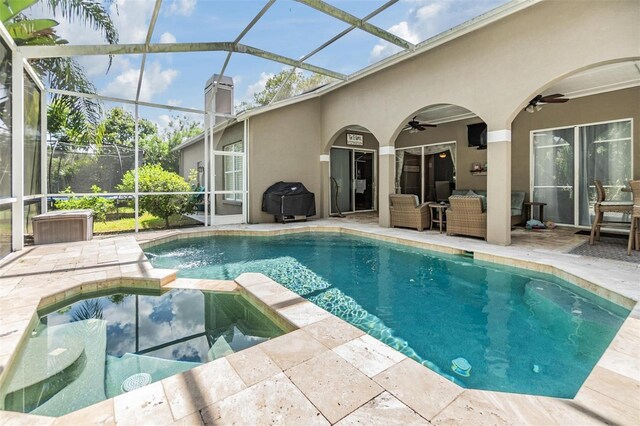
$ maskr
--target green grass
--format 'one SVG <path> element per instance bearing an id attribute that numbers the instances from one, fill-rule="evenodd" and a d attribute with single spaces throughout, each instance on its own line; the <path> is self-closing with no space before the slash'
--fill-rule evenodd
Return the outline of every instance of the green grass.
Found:
<path id="1" fill-rule="evenodd" d="M 135 218 L 122 218 L 124 219 L 113 220 L 105 222 L 98 221 L 94 222 L 94 233 L 111 233 L 131 231 L 135 229 Z M 139 226 L 140 230 L 150 229 L 165 229 L 165 220 L 152 215 L 148 213 L 143 213 L 139 218 Z M 193 219 L 183 216 L 178 215 L 170 217 L 170 225 L 172 228 L 177 227 L 202 225 L 201 223 Z M 123 208 L 119 210 L 122 212 Z"/>

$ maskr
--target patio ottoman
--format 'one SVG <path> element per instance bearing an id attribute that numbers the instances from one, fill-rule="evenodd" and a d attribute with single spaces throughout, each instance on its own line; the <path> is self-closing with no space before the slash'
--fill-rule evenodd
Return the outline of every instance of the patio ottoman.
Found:
<path id="1" fill-rule="evenodd" d="M 48 244 L 79 241 L 88 241 L 92 239 L 93 235 L 93 214 L 92 210 L 61 210 L 41 214 L 34 217 L 32 222 L 35 244 Z"/>

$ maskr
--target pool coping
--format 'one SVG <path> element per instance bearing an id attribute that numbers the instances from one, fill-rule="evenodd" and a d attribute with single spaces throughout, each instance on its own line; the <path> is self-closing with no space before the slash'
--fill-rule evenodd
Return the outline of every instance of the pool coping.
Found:
<path id="1" fill-rule="evenodd" d="M 640 350 L 640 324 L 636 306 L 575 397 L 570 400 L 536 396 L 463 389 L 380 342 L 362 342 L 362 332 L 261 274 L 243 274 L 234 281 L 176 279 L 175 271 L 154 269 L 142 255 L 140 266 L 119 268 L 119 276 L 107 277 L 100 273 L 60 280 L 53 284 L 57 290 L 41 296 L 34 307 L 35 297 L 20 306 L 5 303 L 7 298 L 2 298 L 1 320 L 9 312 L 32 306 L 31 320 L 11 323 L 23 331 L 19 341 L 12 340 L 14 349 L 18 348 L 31 326 L 36 310 L 47 304 L 53 304 L 83 292 L 117 287 L 132 279 L 144 288 L 215 288 L 219 291 L 240 291 L 264 308 L 272 309 L 298 330 L 256 346 L 259 354 L 277 364 L 279 353 L 274 347 L 289 346 L 298 342 L 318 348 L 316 353 L 297 359 L 295 365 L 283 367 L 274 375 L 252 384 L 245 382 L 231 393 L 215 400 L 206 399 L 185 416 L 176 417 L 175 412 L 185 405 L 185 397 L 166 387 L 151 386 L 97 404 L 58 418 L 0 411 L 0 423 L 21 422 L 51 424 L 73 424 L 82 419 L 91 423 L 106 423 L 156 418 L 161 424 L 180 420 L 184 423 L 199 422 L 207 415 L 211 420 L 230 422 L 228 406 L 244 395 L 266 385 L 283 386 L 292 381 L 307 400 L 306 413 L 316 410 L 322 420 L 332 422 L 365 414 L 371 418 L 380 412 L 381 402 L 389 404 L 390 399 L 407 418 L 422 419 L 436 423 L 495 421 L 510 423 L 554 423 L 581 422 L 607 419 L 620 423 L 632 423 L 640 419 L 638 399 L 638 354 Z M 349 413 L 339 418 L 332 417 L 332 406 L 322 401 L 330 396 L 318 395 L 304 383 L 304 367 L 328 361 L 340 361 L 343 369 L 353 376 L 376 387 L 376 394 L 363 403 L 357 402 Z M 173 239 L 243 232 L 247 230 L 186 231 L 162 236 L 132 247 L 131 237 L 113 239 L 115 248 L 123 246 L 124 258 L 141 253 L 141 249 Z M 228 372 L 229 362 L 226 357 L 196 368 L 206 375 L 209 370 L 222 369 Z M 192 384 L 195 369 L 164 380 Z M 350 338 L 336 341 L 335 331 L 338 324 Z M 5 368 L 14 354 L 13 350 L 9 357 L 0 358 Z M 323 227 L 330 232 L 341 232 L 342 227 Z M 330 331 L 318 326 L 324 322 L 332 322 Z M 388 235 L 381 235 L 379 239 L 398 243 Z M 154 413 L 144 408 L 149 406 L 169 408 L 159 409 Z M 305 227 L 301 232 L 318 231 L 317 227 Z M 449 253 L 460 253 L 459 248 L 449 247 Z M 286 233 L 286 230 L 275 230 L 273 234 Z M 0 339 L 0 345 L 7 340 L 4 334 Z M 238 374 L 237 366 L 230 369 Z M 533 271 L 538 263 L 532 261 Z M 427 248 L 420 241 L 416 241 L 423 248 Z M 497 255 L 498 260 L 509 260 Z M 348 228 L 347 233 L 357 235 Z"/>

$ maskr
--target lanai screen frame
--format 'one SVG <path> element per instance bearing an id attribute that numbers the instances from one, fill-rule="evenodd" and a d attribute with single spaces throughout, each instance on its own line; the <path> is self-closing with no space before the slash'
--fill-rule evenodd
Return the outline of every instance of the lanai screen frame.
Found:
<path id="1" fill-rule="evenodd" d="M 287 103 L 287 99 L 275 102 L 295 71 L 300 69 L 327 76 L 338 81 L 316 90 L 316 96 L 368 75 L 380 69 L 432 48 L 543 0 L 514 0 L 420 43 L 414 44 L 367 22 L 400 0 L 390 0 L 361 19 L 339 8 L 319 0 L 294 0 L 332 18 L 350 24 L 347 28 L 298 60 L 239 43 L 242 39 L 277 0 L 267 0 L 265 5 L 232 42 L 166 43 L 150 43 L 163 0 L 156 0 L 144 44 L 122 44 L 31 46 L 16 46 L 4 26 L 0 22 L 0 36 L 12 50 L 12 76 L 21 75 L 28 72 L 41 91 L 41 153 L 42 157 L 41 174 L 41 210 L 46 211 L 48 197 L 56 194 L 49 194 L 47 178 L 47 125 L 46 116 L 49 94 L 90 98 L 134 105 L 135 133 L 135 191 L 131 193 L 118 193 L 112 195 L 133 195 L 135 200 L 135 232 L 139 231 L 138 151 L 139 145 L 139 107 L 143 106 L 192 113 L 204 114 L 205 120 L 205 158 L 213 160 L 213 132 L 225 126 L 214 126 L 214 117 L 220 116 L 228 120 L 244 120 L 244 170 L 243 207 L 245 221 L 248 214 L 248 182 L 249 166 L 247 160 L 249 145 L 247 120 L 253 110 L 236 115 L 215 113 L 213 107 L 219 82 L 224 75 L 233 53 L 242 53 L 281 63 L 291 67 L 289 74 L 266 107 Z M 148 54 L 187 52 L 208 52 L 225 51 L 227 55 L 213 90 L 212 102 L 202 110 L 140 101 L 141 88 Z M 48 89 L 44 86 L 28 63 L 27 59 L 79 56 L 106 55 L 135 55 L 142 54 L 142 58 L 135 99 L 117 98 L 93 94 Z M 348 75 L 329 69 L 315 66 L 306 62 L 314 55 L 323 50 L 355 29 L 367 32 L 398 47 L 399 52 L 377 63 Z M 24 83 L 13 78 L 12 83 L 12 199 L 3 200 L 3 204 L 12 203 L 12 247 L 14 251 L 22 249 L 24 244 L 24 182 L 15 182 L 14 176 L 23 176 L 24 170 Z M 209 209 L 209 199 L 213 193 L 209 187 L 209 164 L 205 160 L 205 209 Z M 209 212 L 205 210 L 205 227 L 212 224 L 208 222 Z M 143 193 L 143 195 L 163 195 L 168 193 Z M 196 191 L 184 194 L 201 194 Z"/>

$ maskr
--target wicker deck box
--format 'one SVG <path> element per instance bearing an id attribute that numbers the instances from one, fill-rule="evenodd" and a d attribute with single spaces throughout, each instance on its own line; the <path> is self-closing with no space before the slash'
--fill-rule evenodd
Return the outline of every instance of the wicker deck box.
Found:
<path id="1" fill-rule="evenodd" d="M 90 210 L 62 210 L 60 211 L 54 211 L 38 215 L 33 218 L 33 223 L 34 242 L 36 245 L 41 244 L 48 244 L 79 241 L 87 241 L 92 239 L 93 235 L 93 212 Z"/>

